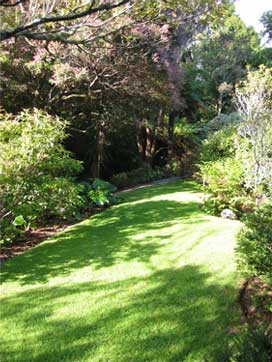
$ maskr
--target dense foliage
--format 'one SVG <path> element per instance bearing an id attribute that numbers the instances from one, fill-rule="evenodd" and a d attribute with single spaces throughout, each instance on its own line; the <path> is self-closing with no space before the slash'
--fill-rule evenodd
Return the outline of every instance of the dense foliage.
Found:
<path id="1" fill-rule="evenodd" d="M 71 157 L 70 153 L 63 147 L 62 143 L 66 136 L 65 131 L 65 122 L 42 111 L 35 109 L 23 111 L 16 116 L 4 113 L 1 115 L 0 130 L 0 191 L 1 241 L 12 241 L 13 234 L 17 234 L 21 228 L 28 228 L 40 221 L 55 217 L 65 218 L 71 217 L 82 204 L 82 200 L 79 194 L 81 188 L 74 183 L 74 176 L 82 170 L 81 163 Z"/>
<path id="2" fill-rule="evenodd" d="M 99 179 L 95 179 L 91 185 L 91 189 L 88 192 L 88 196 L 91 200 L 94 203 L 98 206 L 110 205 L 118 203 L 119 199 L 119 197 L 113 194 L 117 189 L 115 186 L 108 182 Z"/>
<path id="3" fill-rule="evenodd" d="M 221 361 L 224 362 L 272 362 L 272 334 L 267 333 L 267 329 L 262 326 L 256 326 L 250 325 L 244 328 L 243 332 L 233 337 L 232 343 L 230 345 L 227 349 L 226 356 L 222 356 Z"/>
<path id="4" fill-rule="evenodd" d="M 133 186 L 144 183 L 156 180 L 163 178 L 164 174 L 163 170 L 159 168 L 152 168 L 148 166 L 140 168 L 128 172 L 124 172 L 117 174 L 113 175 L 111 179 L 111 182 L 119 188 L 124 188 L 129 186 Z"/>
<path id="5" fill-rule="evenodd" d="M 271 87 L 272 77 L 271 70 L 261 66 L 259 70 L 249 72 L 247 79 L 238 90 L 237 97 L 238 112 L 227 116 L 221 114 L 208 124 L 208 135 L 203 142 L 199 167 L 205 190 L 208 195 L 206 202 L 206 208 L 216 214 L 228 207 L 240 215 L 245 211 L 253 211 L 255 202 L 264 197 L 271 198 L 272 158 L 272 146 Z M 216 124 L 217 128 L 213 129 Z"/>
<path id="6" fill-rule="evenodd" d="M 265 279 L 271 283 L 272 283 L 272 259 L 271 255 L 272 247 L 272 236 L 271 232 L 272 218 L 272 203 L 264 203 L 263 205 L 259 206 L 255 212 L 246 216 L 244 220 L 245 225 L 239 234 L 238 239 L 238 246 L 237 251 L 240 268 L 248 275 L 253 275 Z"/>

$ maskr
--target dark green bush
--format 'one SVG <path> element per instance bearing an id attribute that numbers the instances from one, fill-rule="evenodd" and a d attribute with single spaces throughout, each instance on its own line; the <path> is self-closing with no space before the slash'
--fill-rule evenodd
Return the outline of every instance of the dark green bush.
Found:
<path id="1" fill-rule="evenodd" d="M 123 173 L 119 173 L 112 176 L 111 181 L 114 185 L 115 185 L 120 189 L 124 188 L 128 186 L 129 186 L 129 181 L 128 174 L 125 172 L 121 172 Z"/>
<path id="2" fill-rule="evenodd" d="M 200 158 L 202 162 L 209 162 L 224 158 L 233 157 L 235 154 L 235 146 L 234 139 L 236 135 L 236 128 L 232 125 L 227 126 L 222 129 L 210 133 L 207 138 L 203 141 L 202 145 Z"/>
<path id="3" fill-rule="evenodd" d="M 164 166 L 164 170 L 165 174 L 167 177 L 176 176 L 184 176 L 184 165 L 183 165 L 181 160 L 177 159 L 173 159 Z"/>
<path id="4" fill-rule="evenodd" d="M 244 330 L 233 337 L 232 341 L 226 350 L 225 354 L 220 358 L 220 362 L 272 362 L 272 332 L 268 330 L 267 326 L 262 325 L 258 326 L 254 326 L 250 324 Z"/>
<path id="5" fill-rule="evenodd" d="M 111 182 L 119 188 L 121 189 L 122 188 L 130 186 L 134 186 L 140 184 L 160 179 L 164 177 L 164 173 L 163 170 L 157 167 L 156 168 L 152 168 L 148 166 L 144 167 L 142 167 L 125 173 L 125 172 L 120 173 L 115 175 L 111 178 Z"/>
<path id="6" fill-rule="evenodd" d="M 237 251 L 238 265 L 245 273 L 267 279 L 272 283 L 272 203 L 267 203 L 258 207 L 255 212 L 246 216 L 243 221 L 245 225 L 240 232 L 238 236 L 238 244 Z"/>
<path id="7" fill-rule="evenodd" d="M 100 179 L 95 179 L 92 184 L 92 189 L 88 191 L 88 195 L 92 202 L 98 206 L 103 206 L 115 204 L 119 202 L 120 198 L 116 195 L 114 193 L 117 189 L 115 186 L 108 182 Z"/>

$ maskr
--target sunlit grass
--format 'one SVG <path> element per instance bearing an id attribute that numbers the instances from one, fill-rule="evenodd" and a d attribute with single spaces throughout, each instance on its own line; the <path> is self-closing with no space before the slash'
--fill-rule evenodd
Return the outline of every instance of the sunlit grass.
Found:
<path id="1" fill-rule="evenodd" d="M 160 362 L 202 362 L 216 359 L 228 335 L 228 328 L 238 321 L 238 308 L 236 304 L 238 277 L 235 270 L 234 256 L 235 236 L 240 226 L 239 222 L 224 220 L 203 214 L 199 207 L 200 193 L 197 185 L 191 182 L 179 182 L 145 188 L 123 194 L 123 203 L 75 226 L 22 255 L 6 263 L 2 268 L 1 327 L 1 361 L 80 362 Z"/>

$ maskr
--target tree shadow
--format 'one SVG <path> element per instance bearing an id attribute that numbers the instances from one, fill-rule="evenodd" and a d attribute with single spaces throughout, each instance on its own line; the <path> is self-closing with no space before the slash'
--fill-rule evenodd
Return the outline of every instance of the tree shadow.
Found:
<path id="1" fill-rule="evenodd" d="M 90 266 L 95 269 L 111 266 L 121 261 L 132 261 L 149 262 L 150 258 L 159 253 L 164 246 L 162 241 L 168 238 L 164 231 L 178 223 L 184 225 L 184 233 L 192 223 L 197 225 L 205 222 L 205 216 L 201 213 L 198 202 L 181 202 L 165 200 L 151 201 L 142 201 L 138 203 L 130 203 L 106 210 L 60 234 L 55 237 L 13 260 L 6 262 L 2 269 L 2 281 L 17 281 L 21 284 L 45 283 L 53 277 L 66 275 L 85 266 Z"/>
<path id="2" fill-rule="evenodd" d="M 132 278 L 115 282 L 92 282 L 76 283 L 69 286 L 51 286 L 32 289 L 17 294 L 12 297 L 2 299 L 3 318 L 11 328 L 16 324 L 17 334 L 6 333 L 1 349 L 3 361 L 62 362 L 88 361 L 131 362 L 175 362 L 196 362 L 211 361 L 218 362 L 217 356 L 228 337 L 227 327 L 234 324 L 234 301 L 237 291 L 230 285 L 219 285 L 211 281 L 211 275 L 197 265 L 188 265 L 181 268 L 159 270 L 148 276 Z"/>

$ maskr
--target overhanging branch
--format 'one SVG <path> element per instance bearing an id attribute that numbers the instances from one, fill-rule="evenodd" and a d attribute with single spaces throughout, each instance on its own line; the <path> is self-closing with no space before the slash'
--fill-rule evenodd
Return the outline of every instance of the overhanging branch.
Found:
<path id="1" fill-rule="evenodd" d="M 52 23 L 59 23 L 73 21 L 91 15 L 105 11 L 109 11 L 122 6 L 130 2 L 132 0 L 122 0 L 116 3 L 105 3 L 93 8 L 94 2 L 92 0 L 86 10 L 79 12 L 75 12 L 75 9 L 71 10 L 68 14 L 64 15 L 52 16 L 46 16 L 36 19 L 29 23 L 10 29 L 0 31 L 0 41 L 4 41 L 13 37 L 21 36 L 25 36 L 34 39 L 34 38 L 38 39 L 45 40 L 51 40 L 49 35 L 49 39 L 45 39 L 45 36 L 41 39 L 41 37 L 35 35 L 35 29 L 42 25 Z M 54 40 L 60 41 L 67 42 L 67 39 L 61 35 L 59 38 Z M 5 5 L 7 2 L 4 0 L 0 0 L 0 5 Z M 12 5 L 13 7 L 14 5 L 23 1 L 18 1 Z"/>

